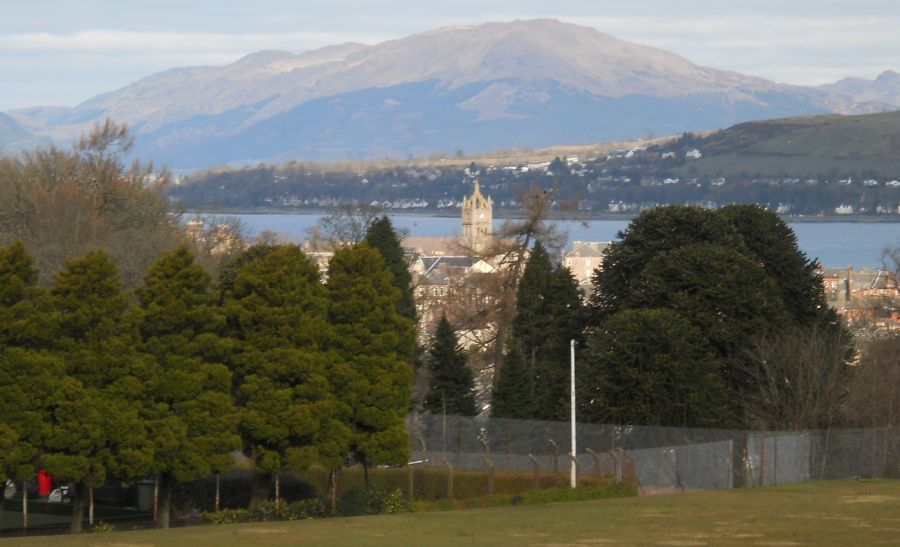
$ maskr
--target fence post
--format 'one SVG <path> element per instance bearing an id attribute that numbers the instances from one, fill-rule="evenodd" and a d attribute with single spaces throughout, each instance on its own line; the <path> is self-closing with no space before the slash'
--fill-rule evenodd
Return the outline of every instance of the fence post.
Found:
<path id="1" fill-rule="evenodd" d="M 603 472 L 601 466 L 599 458 L 599 454 L 595 451 L 587 447 L 586 452 L 591 455 L 594 461 L 596 474 L 601 477 L 603 476 Z"/>
<path id="2" fill-rule="evenodd" d="M 759 472 L 758 485 L 761 486 L 765 486 L 765 472 L 766 462 L 765 439 L 765 432 L 760 432 L 759 451 L 759 462 L 760 468 Z"/>
<path id="3" fill-rule="evenodd" d="M 728 476 L 728 489 L 734 489 L 734 440 L 733 438 L 729 439 Z"/>
<path id="4" fill-rule="evenodd" d="M 778 435 L 776 432 L 773 436 L 773 457 L 774 455 L 773 464 L 773 483 L 776 487 L 778 484 Z"/>
<path id="5" fill-rule="evenodd" d="M 489 454 L 483 454 L 482 457 L 484 461 L 486 466 L 487 490 L 488 495 L 494 495 L 494 467 Z"/>
<path id="6" fill-rule="evenodd" d="M 572 454 L 573 453 L 568 453 L 568 455 L 575 468 L 575 485 L 577 488 L 578 479 L 580 472 L 579 463 L 577 459 L 577 456 Z"/>
<path id="7" fill-rule="evenodd" d="M 453 499 L 454 491 L 454 469 L 452 463 L 451 465 L 445 456 L 444 461 L 445 465 L 448 467 L 447 494 L 448 499 Z"/>
<path id="8" fill-rule="evenodd" d="M 532 463 L 533 467 L 533 473 L 534 489 L 540 489 L 541 485 L 541 479 L 539 462 L 533 454 L 529 453 L 528 456 Z"/>
<path id="9" fill-rule="evenodd" d="M 420 435 L 418 438 L 421 447 L 422 453 L 422 460 L 426 461 L 429 459 L 428 456 L 427 445 L 423 437 Z"/>
<path id="10" fill-rule="evenodd" d="M 621 462 L 619 458 L 619 455 L 616 449 L 612 449 L 608 451 L 614 463 L 614 478 L 617 485 L 621 482 L 621 474 L 622 476 L 621 467 Z"/>
<path id="11" fill-rule="evenodd" d="M 554 439 L 550 438 L 549 442 L 553 448 L 553 451 L 551 456 L 552 468 L 553 473 L 556 474 L 558 473 L 558 446 Z"/>
<path id="12" fill-rule="evenodd" d="M 410 501 L 414 501 L 414 473 L 412 464 L 407 464 L 408 484 L 408 497 Z"/>

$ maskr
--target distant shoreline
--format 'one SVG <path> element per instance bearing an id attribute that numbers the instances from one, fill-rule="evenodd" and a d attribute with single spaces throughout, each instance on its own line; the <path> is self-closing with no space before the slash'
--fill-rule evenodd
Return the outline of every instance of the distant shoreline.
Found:
<path id="1" fill-rule="evenodd" d="M 183 214 L 192 215 L 208 215 L 217 216 L 266 214 L 273 215 L 327 215 L 336 209 L 294 209 L 288 210 L 281 208 L 258 208 L 252 209 L 236 208 L 234 209 L 186 209 Z M 778 215 L 787 222 L 798 223 L 835 222 L 860 223 L 900 223 L 900 215 Z M 548 220 L 587 221 L 631 221 L 638 213 L 591 213 L 579 212 L 575 214 L 569 214 L 553 211 L 548 214 Z M 391 215 L 427 217 L 452 218 L 460 216 L 459 209 L 448 210 L 399 210 L 387 209 L 382 212 Z M 525 218 L 520 210 L 495 209 L 494 217 L 498 220 Z"/>

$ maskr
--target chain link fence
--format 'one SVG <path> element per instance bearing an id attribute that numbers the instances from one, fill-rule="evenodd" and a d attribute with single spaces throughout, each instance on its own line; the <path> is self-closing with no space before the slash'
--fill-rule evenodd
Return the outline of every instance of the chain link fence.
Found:
<path id="1" fill-rule="evenodd" d="M 817 480 L 860 477 L 871 478 L 895 476 L 900 449 L 900 428 L 839 429 L 783 432 L 586 424 L 577 424 L 577 473 L 636 480 L 643 493 L 670 490 L 725 489 L 734 487 L 788 484 Z M 408 429 L 412 444 L 412 460 L 415 465 L 452 467 L 459 469 L 487 469 L 552 473 L 567 473 L 571 466 L 570 423 L 414 414 L 408 417 Z"/>

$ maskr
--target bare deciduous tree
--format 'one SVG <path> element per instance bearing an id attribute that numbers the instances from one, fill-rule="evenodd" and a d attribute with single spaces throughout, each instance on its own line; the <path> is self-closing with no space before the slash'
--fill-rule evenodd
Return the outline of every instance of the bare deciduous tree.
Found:
<path id="1" fill-rule="evenodd" d="M 119 267 L 126 285 L 133 286 L 140 280 L 147 266 L 162 253 L 181 242 L 183 234 L 179 224 L 179 216 L 171 211 L 169 201 L 163 190 L 171 181 L 170 173 L 136 162 L 126 168 L 122 158 L 131 148 L 133 142 L 126 127 L 107 120 L 77 142 L 70 152 L 51 147 L 0 160 L 0 243 L 21 239 L 33 254 L 45 282 L 70 259 L 96 249 L 105 250 L 113 257 Z"/>
<path id="2" fill-rule="evenodd" d="M 900 332 L 874 337 L 866 341 L 862 348 L 847 407 L 848 418 L 851 424 L 864 427 L 886 427 L 885 444 L 886 462 L 885 477 L 894 477 L 898 476 L 898 448 L 898 437 L 900 437 Z"/>
<path id="3" fill-rule="evenodd" d="M 755 428 L 773 430 L 795 430 L 829 428 L 838 422 L 848 395 L 854 370 L 849 361 L 851 354 L 849 336 L 843 328 L 815 325 L 755 339 L 742 357 L 740 367 L 748 387 L 744 392 L 742 404 L 747 422 Z"/>
<path id="4" fill-rule="evenodd" d="M 370 226 L 384 211 L 379 207 L 365 204 L 359 205 L 346 204 L 339 207 L 333 212 L 324 217 L 313 227 L 308 230 L 310 247 L 317 252 L 333 252 L 343 246 L 356 244 L 364 240 Z"/>

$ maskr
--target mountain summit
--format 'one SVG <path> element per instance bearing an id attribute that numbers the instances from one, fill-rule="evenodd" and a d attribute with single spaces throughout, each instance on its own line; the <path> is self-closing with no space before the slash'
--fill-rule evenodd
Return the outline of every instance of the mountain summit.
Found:
<path id="1" fill-rule="evenodd" d="M 662 50 L 630 43 L 587 27 L 543 19 L 438 29 L 370 46 L 351 43 L 331 46 L 297 55 L 281 51 L 262 51 L 221 67 L 180 68 L 156 74 L 114 92 L 95 97 L 74 108 L 49 114 L 36 109 L 11 113 L 17 121 L 39 135 L 62 139 L 71 138 L 105 117 L 129 123 L 137 133 L 138 153 L 182 169 L 238 162 L 275 161 L 294 158 L 321 160 L 381 156 L 403 157 L 457 149 L 472 152 L 507 147 L 535 147 L 723 127 L 746 120 L 803 114 L 881 110 L 895 107 L 900 101 L 887 91 L 867 92 L 864 102 L 856 99 L 853 85 L 816 88 L 782 85 L 762 79 L 695 65 L 684 58 Z M 879 82 L 879 88 L 900 89 L 898 82 Z"/>

